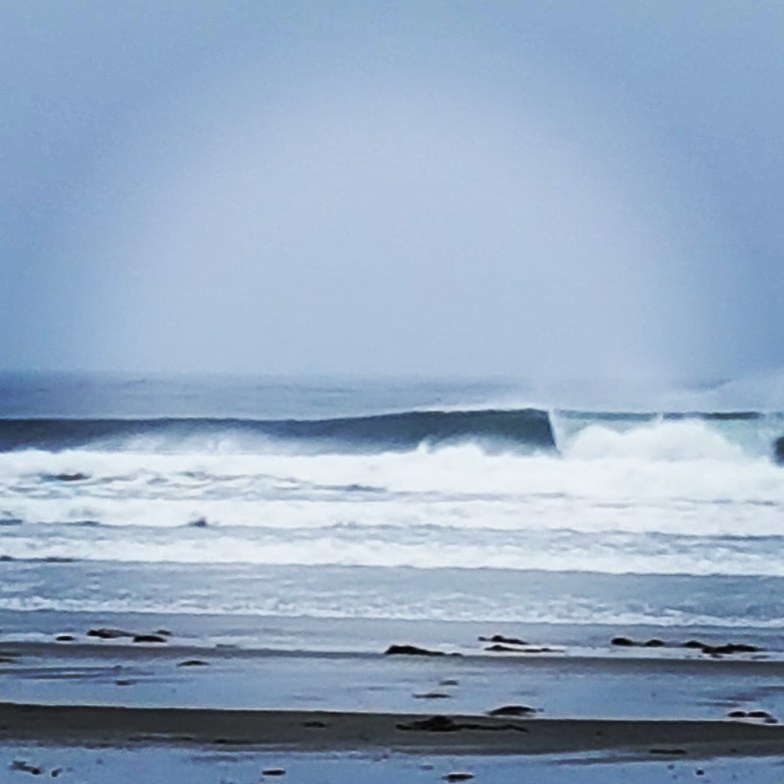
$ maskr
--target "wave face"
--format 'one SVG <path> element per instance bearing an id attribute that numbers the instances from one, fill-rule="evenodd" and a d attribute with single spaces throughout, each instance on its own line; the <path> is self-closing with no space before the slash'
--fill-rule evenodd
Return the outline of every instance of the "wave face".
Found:
<path id="1" fill-rule="evenodd" d="M 76 417 L 66 405 L 54 411 L 57 387 L 46 394 L 46 404 L 27 403 L 29 390 L 12 400 L 16 415 L 0 419 L 0 575 L 0 608 L 67 608 L 86 602 L 83 585 L 102 584 L 105 594 L 93 601 L 129 611 L 158 611 L 172 604 L 197 612 L 394 616 L 421 612 L 432 618 L 473 617 L 573 621 L 580 595 L 593 596 L 581 617 L 634 618 L 654 622 L 778 623 L 778 608 L 757 602 L 757 581 L 784 582 L 784 469 L 771 459 L 771 442 L 784 433 L 782 414 L 751 410 L 657 413 L 599 412 L 488 405 L 462 389 L 408 387 L 366 390 L 283 385 L 262 389 L 263 406 L 250 407 L 251 393 L 213 407 L 204 415 L 179 415 L 193 390 L 181 384 L 164 405 L 138 385 L 128 409 L 92 418 L 82 397 Z M 743 602 L 717 602 L 715 592 L 721 585 L 743 586 Z M 546 605 L 521 602 L 520 584 L 542 586 Z M 205 569 L 219 588 L 202 590 Z M 288 575 L 285 596 L 272 574 Z M 664 598 L 651 610 L 651 591 Z M 132 582 L 143 573 L 145 585 Z"/>
<path id="2" fill-rule="evenodd" d="M 301 446 L 327 451 L 331 448 L 339 451 L 374 452 L 411 450 L 421 446 L 474 441 L 522 449 L 555 449 L 555 444 L 548 413 L 535 409 L 516 410 L 434 411 L 410 411 L 378 415 L 307 420 L 259 420 L 224 418 L 96 419 L 0 419 L 0 451 L 31 449 L 58 451 L 89 446 L 111 450 L 128 450 L 145 446 L 161 451 L 175 451 L 179 449 L 207 449 L 219 442 L 242 453 L 262 449 L 271 441 L 297 443 Z"/>

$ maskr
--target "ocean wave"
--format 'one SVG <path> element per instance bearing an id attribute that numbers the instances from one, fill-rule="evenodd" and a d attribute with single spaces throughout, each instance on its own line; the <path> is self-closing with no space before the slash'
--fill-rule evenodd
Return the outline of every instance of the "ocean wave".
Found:
<path id="1" fill-rule="evenodd" d="M 191 418 L 131 419 L 0 419 L 0 452 L 30 449 L 57 451 L 87 447 L 112 451 L 226 451 L 251 452 L 268 450 L 271 442 L 293 444 L 310 451 L 375 452 L 413 450 L 420 446 L 471 441 L 532 450 L 554 450 L 555 443 L 548 413 L 538 409 L 499 410 L 411 411 L 364 416 L 306 420 L 270 420 Z"/>

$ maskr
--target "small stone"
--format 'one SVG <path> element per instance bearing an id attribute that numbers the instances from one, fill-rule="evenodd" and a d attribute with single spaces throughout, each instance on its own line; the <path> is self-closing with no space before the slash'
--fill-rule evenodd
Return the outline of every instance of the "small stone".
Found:
<path id="1" fill-rule="evenodd" d="M 630 647 L 636 645 L 636 643 L 630 639 L 625 637 L 616 637 L 611 640 L 611 645 L 616 646 L 626 647 Z"/>
<path id="2" fill-rule="evenodd" d="M 95 637 L 101 639 L 116 639 L 126 637 L 134 637 L 133 633 L 121 629 L 101 627 L 102 628 L 92 628 L 88 630 L 87 635 L 89 637 Z"/>
<path id="3" fill-rule="evenodd" d="M 190 659 L 178 663 L 176 667 L 192 667 L 207 666 L 208 663 L 202 660 L 194 659 Z"/>
<path id="4" fill-rule="evenodd" d="M 419 730 L 433 732 L 451 732 L 459 730 L 460 726 L 447 716 L 439 715 L 420 720 L 415 720 L 407 724 L 400 724 L 396 725 L 399 730 Z"/>
<path id="5" fill-rule="evenodd" d="M 430 700 L 437 699 L 448 699 L 452 696 L 444 692 L 430 691 L 432 692 L 420 693 L 416 693 L 412 696 L 417 699 L 426 699 Z"/>
<path id="6" fill-rule="evenodd" d="M 73 635 L 67 634 L 61 634 L 56 636 L 55 640 L 58 642 L 72 642 L 76 639 Z"/>
<path id="7" fill-rule="evenodd" d="M 14 760 L 9 767 L 12 771 L 26 772 L 35 775 L 41 775 L 42 769 L 39 767 L 32 765 L 24 760 Z"/>
<path id="8" fill-rule="evenodd" d="M 285 769 L 281 768 L 267 768 L 262 770 L 262 775 L 267 776 L 282 776 L 286 773 Z"/>
<path id="9" fill-rule="evenodd" d="M 448 782 L 459 782 L 466 781 L 470 780 L 474 778 L 474 774 L 466 772 L 451 772 L 444 775 L 443 779 Z"/>
<path id="10" fill-rule="evenodd" d="M 167 642 L 166 638 L 160 635 L 152 634 L 138 634 L 133 637 L 133 643 L 165 643 Z"/>
<path id="11" fill-rule="evenodd" d="M 410 655 L 433 656 L 441 656 L 445 655 L 442 651 L 432 651 L 415 646 L 406 644 L 393 644 L 385 651 L 385 655 Z"/>
<path id="12" fill-rule="evenodd" d="M 496 717 L 505 716 L 521 716 L 530 714 L 536 712 L 536 709 L 528 706 L 520 705 L 506 705 L 487 711 L 487 715 Z"/>
<path id="13" fill-rule="evenodd" d="M 526 645 L 530 644 L 521 639 L 512 637 L 506 637 L 500 634 L 496 634 L 488 638 L 479 636 L 479 641 L 486 642 L 498 643 L 516 645 Z"/>

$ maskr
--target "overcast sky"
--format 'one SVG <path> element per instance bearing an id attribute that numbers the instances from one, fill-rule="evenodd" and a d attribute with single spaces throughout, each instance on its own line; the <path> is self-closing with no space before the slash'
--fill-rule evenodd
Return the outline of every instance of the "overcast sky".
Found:
<path id="1" fill-rule="evenodd" d="M 4 0 L 0 33 L 0 368 L 509 376 L 523 378 L 652 377 L 677 381 L 733 376 L 784 366 L 784 152 L 784 4 L 777 1 L 558 0 L 535 2 L 349 2 Z"/>

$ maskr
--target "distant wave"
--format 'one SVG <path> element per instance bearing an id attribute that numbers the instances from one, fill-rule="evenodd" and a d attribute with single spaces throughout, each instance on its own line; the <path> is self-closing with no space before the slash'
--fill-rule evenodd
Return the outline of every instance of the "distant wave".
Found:
<path id="1" fill-rule="evenodd" d="M 215 441 L 232 440 L 244 451 L 251 451 L 265 440 L 297 442 L 315 447 L 357 452 L 404 451 L 427 445 L 473 441 L 503 444 L 531 450 L 554 450 L 555 441 L 548 413 L 537 409 L 462 411 L 413 411 L 365 416 L 308 420 L 270 420 L 195 418 L 127 419 L 0 419 L 0 452 L 28 449 L 56 451 L 86 447 L 115 450 L 138 448 L 142 440 L 161 450 L 208 444 Z"/>
<path id="2" fill-rule="evenodd" d="M 564 409 L 559 412 L 561 416 L 569 418 L 611 422 L 646 422 L 659 419 L 676 421 L 685 420 L 724 421 L 750 421 L 764 419 L 775 419 L 784 418 L 783 414 L 754 411 L 709 411 L 703 412 L 697 411 L 675 412 L 638 412 L 584 411 L 572 409 Z"/>

